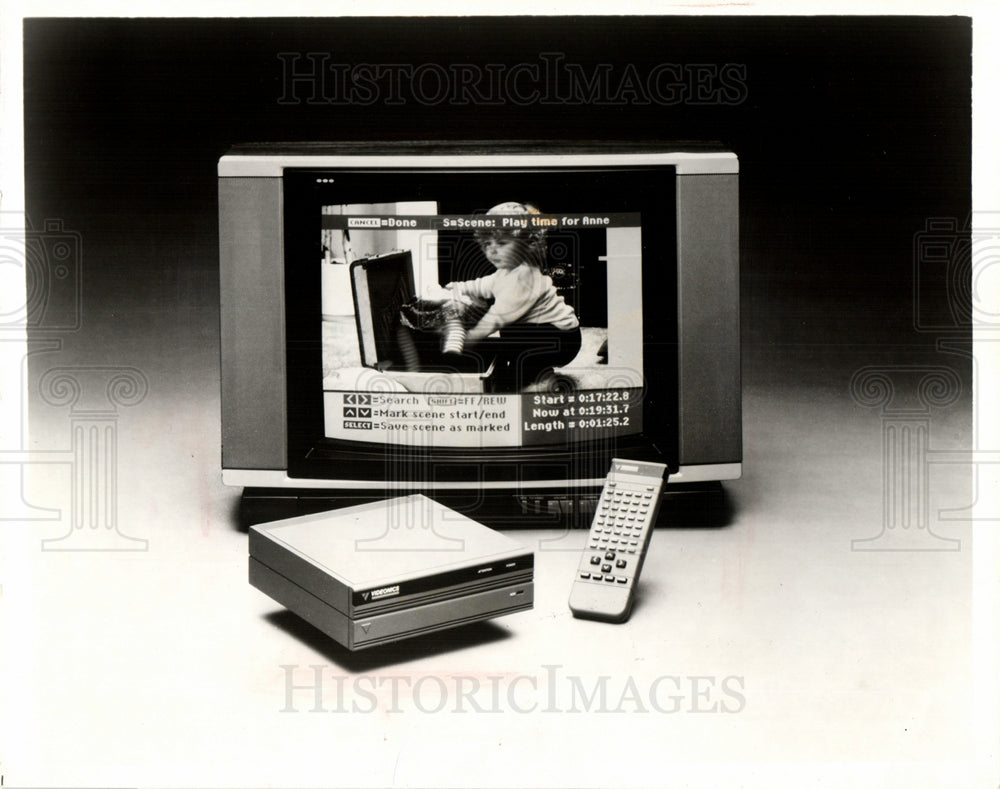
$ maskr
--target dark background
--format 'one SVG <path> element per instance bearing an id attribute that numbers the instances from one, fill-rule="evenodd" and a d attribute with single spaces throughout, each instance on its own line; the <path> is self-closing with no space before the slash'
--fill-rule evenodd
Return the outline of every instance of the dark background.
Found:
<path id="1" fill-rule="evenodd" d="M 80 246 L 80 275 L 50 289 L 46 311 L 35 322 L 35 338 L 52 335 L 56 315 L 79 312 L 73 331 L 57 331 L 63 352 L 74 359 L 147 365 L 155 391 L 168 392 L 180 381 L 207 396 L 217 393 L 217 160 L 233 143 L 258 141 L 431 139 L 718 140 L 739 154 L 741 170 L 742 319 L 746 386 L 809 381 L 847 391 L 851 371 L 862 364 L 928 353 L 968 377 L 969 358 L 934 351 L 941 337 L 969 342 L 965 260 L 949 251 L 930 266 L 917 265 L 919 235 L 933 219 L 947 249 L 971 211 L 971 21 L 957 17 L 610 18 L 190 20 L 28 19 L 24 27 L 25 166 L 28 218 L 37 230 L 55 218 Z M 520 63 L 541 65 L 541 53 L 557 53 L 588 76 L 609 68 L 614 84 L 630 65 L 642 78 L 660 63 L 679 64 L 688 75 L 737 66 L 741 84 L 708 79 L 668 106 L 625 93 L 622 103 L 592 100 L 428 104 L 406 94 L 395 104 L 384 91 L 370 104 L 336 101 L 335 87 L 288 86 L 284 52 L 299 56 L 298 68 L 309 69 L 308 53 L 324 53 L 329 64 L 470 64 L 512 71 Z"/>

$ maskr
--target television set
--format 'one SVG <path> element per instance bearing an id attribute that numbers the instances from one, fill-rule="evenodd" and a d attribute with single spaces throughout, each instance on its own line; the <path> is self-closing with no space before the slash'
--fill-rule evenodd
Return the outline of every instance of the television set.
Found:
<path id="1" fill-rule="evenodd" d="M 738 161 L 735 154 L 715 144 L 491 142 L 253 144 L 236 146 L 219 160 L 222 466 L 224 483 L 244 488 L 244 501 L 272 502 L 302 513 L 400 493 L 423 493 L 495 526 L 589 521 L 589 512 L 613 457 L 661 462 L 671 470 L 667 490 L 737 479 L 742 469 L 739 303 Z M 511 292 L 492 287 L 499 266 L 485 255 L 490 240 L 514 236 L 531 245 L 534 257 L 519 269 L 579 333 L 571 355 L 550 353 L 560 340 L 538 333 L 518 309 L 497 333 L 482 326 Z"/>

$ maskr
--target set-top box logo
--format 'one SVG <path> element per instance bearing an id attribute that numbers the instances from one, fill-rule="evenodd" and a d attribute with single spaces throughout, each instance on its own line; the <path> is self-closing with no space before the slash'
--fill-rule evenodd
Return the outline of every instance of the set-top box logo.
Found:
<path id="1" fill-rule="evenodd" d="M 371 599 L 372 601 L 380 599 L 399 595 L 400 591 L 400 585 L 394 585 L 378 588 L 362 594 L 362 597 L 366 600 Z"/>

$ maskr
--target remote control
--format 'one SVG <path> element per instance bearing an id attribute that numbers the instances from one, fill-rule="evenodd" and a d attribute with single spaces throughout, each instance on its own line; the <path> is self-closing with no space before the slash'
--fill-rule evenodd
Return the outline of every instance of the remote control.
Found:
<path id="1" fill-rule="evenodd" d="M 637 584 L 659 507 L 661 491 L 668 475 L 666 466 L 660 463 L 613 459 L 597 508 L 569 597 L 569 606 L 575 617 L 622 623 L 629 617 Z"/>

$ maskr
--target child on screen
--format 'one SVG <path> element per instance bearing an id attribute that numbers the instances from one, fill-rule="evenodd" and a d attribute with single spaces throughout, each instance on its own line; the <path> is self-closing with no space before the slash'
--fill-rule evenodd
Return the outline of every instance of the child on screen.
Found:
<path id="1" fill-rule="evenodd" d="M 546 252 L 545 229 L 530 226 L 530 217 L 540 214 L 537 208 L 524 203 L 506 202 L 491 208 L 486 215 L 524 217 L 525 227 L 476 231 L 476 239 L 495 272 L 476 279 L 447 283 L 454 298 L 479 300 L 490 303 L 489 308 L 465 334 L 464 351 L 477 353 L 476 346 L 481 344 L 480 352 L 495 356 L 493 379 L 497 391 L 517 391 L 573 360 L 581 348 L 581 333 L 579 321 L 572 307 L 567 305 L 545 270 Z"/>

